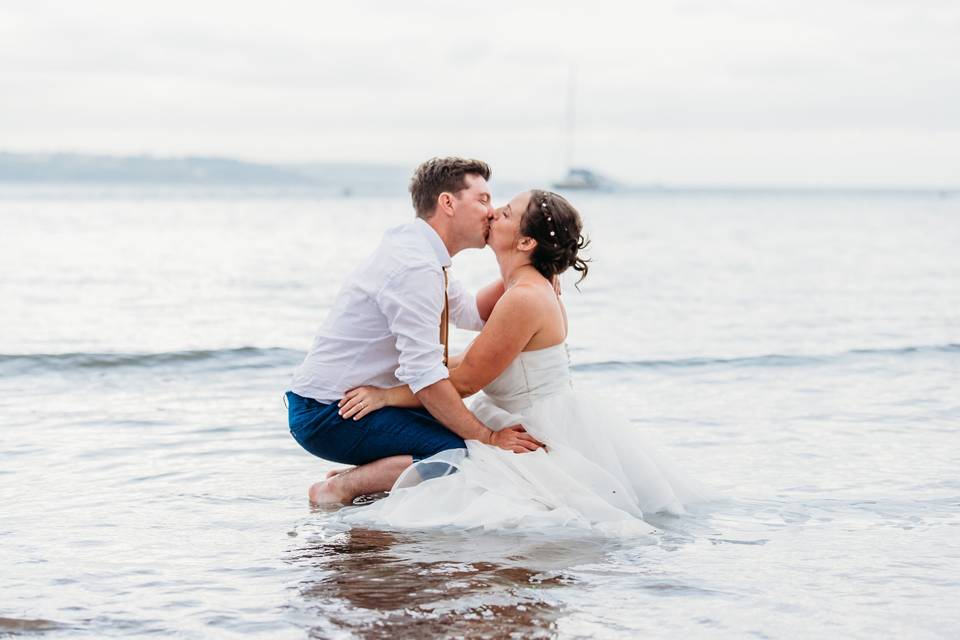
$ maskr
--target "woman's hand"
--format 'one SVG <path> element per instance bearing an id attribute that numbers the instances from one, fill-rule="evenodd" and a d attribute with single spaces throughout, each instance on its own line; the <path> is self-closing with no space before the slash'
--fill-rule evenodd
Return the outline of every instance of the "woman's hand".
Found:
<path id="1" fill-rule="evenodd" d="M 339 409 L 338 413 L 342 418 L 347 419 L 359 420 L 370 413 L 387 405 L 387 394 L 388 390 L 370 386 L 361 386 L 346 392 L 343 399 L 338 402 Z"/>

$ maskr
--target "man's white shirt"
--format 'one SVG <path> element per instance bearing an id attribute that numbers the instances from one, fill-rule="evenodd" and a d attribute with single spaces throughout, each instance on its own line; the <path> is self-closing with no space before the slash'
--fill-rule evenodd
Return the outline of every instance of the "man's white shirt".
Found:
<path id="1" fill-rule="evenodd" d="M 326 403 L 338 401 L 347 390 L 364 384 L 385 388 L 407 383 L 414 393 L 447 377 L 439 331 L 444 302 L 444 269 L 452 264 L 450 256 L 437 232 L 419 217 L 413 222 L 388 230 L 378 248 L 350 275 L 337 295 L 330 313 L 320 328 L 304 361 L 294 373 L 291 390 L 298 395 Z M 479 331 L 483 325 L 474 296 L 452 277 L 447 288 L 451 323 L 460 328 Z"/>

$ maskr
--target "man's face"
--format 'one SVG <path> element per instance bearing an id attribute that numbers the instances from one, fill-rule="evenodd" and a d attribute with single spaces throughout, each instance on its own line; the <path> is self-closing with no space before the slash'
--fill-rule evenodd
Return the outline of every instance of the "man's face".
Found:
<path id="1" fill-rule="evenodd" d="M 458 234 L 465 246 L 473 248 L 481 248 L 485 246 L 494 212 L 491 195 L 487 182 L 482 176 L 475 174 L 468 174 L 463 178 L 467 187 L 454 196 L 454 219 Z"/>

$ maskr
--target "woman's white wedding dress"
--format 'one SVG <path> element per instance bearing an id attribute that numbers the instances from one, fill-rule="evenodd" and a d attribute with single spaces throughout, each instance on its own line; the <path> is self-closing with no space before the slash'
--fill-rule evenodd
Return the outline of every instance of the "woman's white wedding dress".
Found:
<path id="1" fill-rule="evenodd" d="M 402 474 L 387 497 L 368 505 L 341 510 L 340 517 L 348 523 L 407 529 L 439 527 L 497 529 L 577 527 L 613 534 L 651 533 L 656 529 L 642 520 L 644 513 L 666 512 L 679 515 L 685 512 L 684 506 L 710 498 L 707 492 L 654 451 L 633 426 L 595 400 L 573 389 L 565 343 L 548 348 L 521 353 L 472 403 L 471 409 L 480 420 L 494 430 L 521 423 L 529 433 L 547 445 L 547 450 L 518 454 L 474 441 L 467 441 L 467 450 L 445 451 L 415 464 Z"/>

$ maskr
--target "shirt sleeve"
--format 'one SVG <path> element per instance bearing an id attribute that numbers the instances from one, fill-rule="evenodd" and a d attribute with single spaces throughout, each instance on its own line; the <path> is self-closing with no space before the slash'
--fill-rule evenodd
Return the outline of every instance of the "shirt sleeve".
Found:
<path id="1" fill-rule="evenodd" d="M 482 330 L 484 323 L 480 316 L 475 296 L 471 293 L 457 280 L 450 278 L 447 290 L 450 308 L 450 320 L 458 328 L 475 331 Z"/>
<path id="2" fill-rule="evenodd" d="M 392 277 L 378 293 L 376 301 L 387 322 L 390 332 L 396 339 L 396 346 L 399 353 L 399 365 L 395 374 L 398 380 L 410 387 L 413 393 L 449 377 L 449 372 L 443 364 L 443 347 L 440 341 L 440 321 L 443 309 L 443 272 L 424 265 L 403 270 Z"/>

